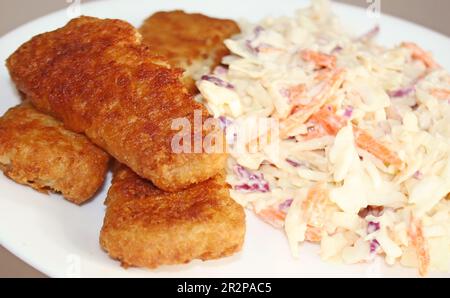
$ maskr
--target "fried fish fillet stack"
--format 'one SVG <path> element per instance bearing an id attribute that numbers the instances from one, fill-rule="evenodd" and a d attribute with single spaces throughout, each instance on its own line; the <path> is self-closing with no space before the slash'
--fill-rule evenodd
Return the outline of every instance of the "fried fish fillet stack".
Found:
<path id="1" fill-rule="evenodd" d="M 100 238 L 101 245 L 112 257 L 121 261 L 123 266 L 135 266 L 153 268 L 163 265 L 186 263 L 194 259 L 208 260 L 228 256 L 240 250 L 244 239 L 245 229 L 245 215 L 242 207 L 230 198 L 228 188 L 221 173 L 207 181 L 175 193 L 169 193 L 159 190 L 149 182 L 142 179 L 125 166 L 121 166 L 116 171 L 106 202 L 107 210 Z M 173 12 L 159 12 L 149 18 L 141 29 L 144 39 L 151 49 L 167 57 L 174 67 L 188 68 L 188 78 L 184 81 L 192 93 L 195 88 L 194 80 L 190 77 L 194 68 L 206 67 L 205 72 L 209 72 L 211 67 L 218 64 L 227 51 L 223 45 L 223 40 L 234 32 L 236 27 L 233 21 L 212 19 L 199 14 L 189 15 L 179 11 Z"/>
<path id="2" fill-rule="evenodd" d="M 55 31 L 38 35 L 20 47 L 7 61 L 7 66 L 18 89 L 26 95 L 37 109 L 53 116 L 64 122 L 65 126 L 73 131 L 86 134 L 90 140 L 109 153 L 119 161 L 127 165 L 140 176 L 150 180 L 158 187 L 167 191 L 176 191 L 211 178 L 224 168 L 226 154 L 187 153 L 175 154 L 170 144 L 177 131 L 172 130 L 172 120 L 183 117 L 193 123 L 194 111 L 199 111 L 204 121 L 208 114 L 206 109 L 191 98 L 181 80 L 182 70 L 172 69 L 163 58 L 154 54 L 152 50 L 141 44 L 138 31 L 128 23 L 118 20 L 103 20 L 91 17 L 81 17 L 71 21 L 64 27 Z M 192 130 L 191 141 L 203 139 Z M 203 137 L 212 131 L 203 130 Z"/>
<path id="3" fill-rule="evenodd" d="M 154 186 L 149 182 L 140 178 L 125 166 L 120 166 L 115 172 L 113 181 L 106 201 L 107 209 L 100 237 L 101 246 L 115 259 L 119 260 L 124 267 L 135 266 L 153 268 L 162 265 L 179 264 L 186 263 L 194 259 L 208 260 L 228 256 L 240 250 L 243 243 L 245 231 L 245 215 L 242 207 L 231 199 L 223 176 L 219 175 L 214 178 L 196 185 L 188 189 L 175 193 L 164 192 Z"/>
<path id="4" fill-rule="evenodd" d="M 76 204 L 80 204 L 91 198 L 103 183 L 107 169 L 109 158 L 107 154 L 93 144 L 84 136 L 66 130 L 60 122 L 37 111 L 28 104 L 22 104 L 9 110 L 0 120 L 0 167 L 4 174 L 16 182 L 30 186 L 39 191 L 45 192 L 49 190 L 60 192 L 68 200 Z"/>
<path id="5" fill-rule="evenodd" d="M 149 17 L 139 30 L 143 37 L 143 42 L 149 45 L 153 51 L 154 50 L 167 58 L 173 66 L 180 67 L 186 70 L 184 78 L 185 84 L 191 92 L 196 92 L 195 81 L 200 79 L 201 75 L 211 72 L 214 67 L 220 64 L 223 57 L 230 53 L 222 41 L 240 32 L 238 25 L 232 20 L 212 18 L 201 14 L 190 14 L 177 10 L 178 11 L 158 12 Z"/>
<path id="6" fill-rule="evenodd" d="M 203 122 L 209 115 L 207 110 L 190 96 L 191 92 L 183 84 L 181 66 L 194 68 L 205 64 L 208 72 L 227 52 L 222 41 L 239 30 L 234 22 L 177 12 L 168 14 L 171 23 L 163 35 L 169 33 L 170 26 L 183 23 L 190 26 L 177 37 L 167 37 L 168 43 L 160 45 L 162 49 L 171 47 L 177 38 L 184 45 L 174 55 L 141 44 L 140 35 L 131 25 L 119 20 L 102 20 L 90 17 L 74 19 L 61 29 L 37 36 L 20 47 L 6 62 L 14 82 L 38 110 L 51 116 L 44 116 L 27 104 L 12 110 L 26 109 L 12 118 L 10 111 L 3 119 L 16 118 L 9 122 L 3 120 L 0 142 L 6 147 L 0 161 L 5 173 L 20 183 L 27 183 L 38 189 L 49 188 L 60 191 L 71 201 L 82 203 L 81 191 L 90 192 L 86 185 L 80 188 L 81 182 L 95 183 L 96 173 L 89 170 L 86 159 L 93 158 L 100 164 L 104 160 L 99 156 L 94 157 L 81 149 L 90 146 L 107 157 L 103 152 L 77 133 L 83 133 L 93 142 L 124 164 L 116 168 L 113 181 L 106 201 L 107 209 L 100 237 L 101 246 L 114 258 L 122 262 L 123 266 L 136 266 L 153 268 L 163 265 L 186 263 L 194 259 L 209 260 L 231 255 L 241 249 L 245 232 L 245 214 L 242 207 L 231 199 L 222 173 L 226 157 L 224 153 L 176 153 L 172 143 L 178 131 L 172 129 L 174 119 L 184 119 L 184 123 L 194 124 L 195 115 L 201 115 Z M 184 133 L 194 142 L 213 135 L 221 137 L 219 129 L 202 126 L 199 133 L 198 128 Z M 71 144 L 67 136 L 85 141 L 84 146 Z M 33 173 L 38 169 L 38 176 L 24 175 L 24 168 Z M 79 148 L 83 153 L 77 158 L 64 152 L 77 153 Z M 151 21 L 164 22 L 157 13 Z M 13 130 L 17 125 L 24 132 L 23 136 Z M 71 132 L 66 131 L 62 124 L 51 117 L 59 118 Z M 195 88 L 191 78 L 189 89 Z M 160 54 L 168 56 L 169 60 L 164 59 Z"/>

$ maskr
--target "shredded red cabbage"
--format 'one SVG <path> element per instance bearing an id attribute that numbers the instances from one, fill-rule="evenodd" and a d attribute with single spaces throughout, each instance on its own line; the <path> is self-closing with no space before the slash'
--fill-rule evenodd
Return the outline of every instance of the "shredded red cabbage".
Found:
<path id="1" fill-rule="evenodd" d="M 265 193 L 270 191 L 269 186 L 266 182 L 266 184 L 253 183 L 255 184 L 250 184 L 244 183 L 246 184 L 236 185 L 234 188 L 235 190 L 243 192 L 260 192 Z"/>
<path id="2" fill-rule="evenodd" d="M 289 98 L 290 94 L 290 91 L 288 89 L 284 88 L 283 88 L 279 90 L 280 95 L 284 97 Z"/>
<path id="3" fill-rule="evenodd" d="M 371 234 L 379 230 L 380 228 L 380 224 L 379 222 L 375 222 L 371 221 L 368 223 L 367 232 L 369 234 Z"/>
<path id="4" fill-rule="evenodd" d="M 232 125 L 234 123 L 231 120 L 224 116 L 220 116 L 219 119 L 218 117 L 219 123 L 222 129 L 226 131 L 226 129 Z"/>
<path id="5" fill-rule="evenodd" d="M 234 167 L 234 171 L 237 176 L 241 179 L 255 180 L 260 179 L 264 179 L 263 174 L 261 173 L 253 173 L 242 166 L 238 164 Z"/>
<path id="6" fill-rule="evenodd" d="M 254 47 L 251 40 L 246 40 L 245 44 L 248 49 L 253 53 L 258 54 L 260 50 L 258 47 Z"/>
<path id="7" fill-rule="evenodd" d="M 219 116 L 221 117 L 218 117 L 220 128 L 225 132 L 227 144 L 232 145 L 237 142 L 237 133 L 233 125 L 233 121 L 230 119 L 224 116 Z"/>
<path id="8" fill-rule="evenodd" d="M 347 106 L 344 113 L 344 117 L 349 118 L 351 118 L 352 117 L 354 108 L 351 106 Z"/>
<path id="9" fill-rule="evenodd" d="M 245 42 L 246 47 L 253 53 L 257 54 L 260 52 L 261 48 L 267 46 L 266 44 L 262 44 L 256 47 L 251 44 L 255 41 L 255 40 L 259 38 L 260 34 L 265 30 L 262 26 L 259 25 L 255 27 L 253 31 L 253 37 Z"/>
<path id="10" fill-rule="evenodd" d="M 333 54 L 341 52 L 343 49 L 341 46 L 336 46 L 331 52 L 331 54 Z"/>
<path id="11" fill-rule="evenodd" d="M 410 86 L 409 86 L 388 92 L 389 96 L 394 98 L 398 98 L 407 96 L 411 94 L 416 91 L 415 85 L 416 86 L 425 76 L 426 75 L 422 75 L 412 81 Z"/>
<path id="12" fill-rule="evenodd" d="M 287 200 L 280 204 L 279 207 L 279 211 L 286 213 L 287 213 L 288 209 L 289 209 L 293 202 L 293 199 L 287 199 Z"/>
<path id="13" fill-rule="evenodd" d="M 255 38 L 255 39 L 259 37 L 262 31 L 263 32 L 265 29 L 260 25 L 259 25 L 255 27 L 253 31 Z"/>
<path id="14" fill-rule="evenodd" d="M 228 73 L 228 68 L 220 65 L 215 68 L 213 73 L 216 75 L 223 75 Z"/>
<path id="15" fill-rule="evenodd" d="M 286 161 L 286 162 L 292 166 L 297 168 L 298 167 L 304 166 L 303 165 L 303 164 L 299 162 L 287 158 Z"/>
<path id="16" fill-rule="evenodd" d="M 380 243 L 375 239 L 373 239 L 370 243 L 370 251 L 371 253 L 375 253 L 378 249 L 380 247 Z"/>
<path id="17" fill-rule="evenodd" d="M 239 191 L 246 192 L 260 192 L 265 193 L 270 191 L 270 187 L 268 182 L 264 179 L 264 175 L 261 173 L 253 173 L 248 170 L 241 165 L 237 165 L 233 168 L 235 173 L 240 179 L 247 180 L 247 182 L 235 186 L 234 189 Z"/>
<path id="18" fill-rule="evenodd" d="M 416 91 L 414 86 L 410 86 L 408 87 L 403 88 L 396 90 L 390 91 L 389 90 L 388 95 L 393 98 L 398 98 L 407 96 Z"/>
<path id="19" fill-rule="evenodd" d="M 201 78 L 201 80 L 208 81 L 216 85 L 216 86 L 223 87 L 229 89 L 234 90 L 234 86 L 230 83 L 226 82 L 223 80 L 217 77 L 209 75 L 203 75 Z"/>
<path id="20" fill-rule="evenodd" d="M 246 46 L 251 52 L 255 54 L 259 54 L 261 51 L 261 50 L 273 48 L 272 46 L 266 43 L 262 43 L 256 47 L 252 45 L 252 41 L 248 40 L 247 39 L 246 44 L 245 42 Z"/>
<path id="21" fill-rule="evenodd" d="M 423 173 L 419 171 L 416 171 L 413 176 L 415 179 L 420 180 L 423 178 Z"/>
<path id="22" fill-rule="evenodd" d="M 378 35 L 381 29 L 379 25 L 376 25 L 375 27 L 363 35 L 356 39 L 359 41 L 367 41 L 372 39 Z"/>

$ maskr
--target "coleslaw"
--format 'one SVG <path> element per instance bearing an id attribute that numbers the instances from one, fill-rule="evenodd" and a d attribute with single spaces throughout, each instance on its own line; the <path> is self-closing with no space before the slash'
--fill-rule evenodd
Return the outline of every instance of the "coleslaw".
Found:
<path id="1" fill-rule="evenodd" d="M 382 256 L 389 265 L 399 263 L 405 266 L 418 268 L 421 275 L 426 275 L 429 270 L 449 271 L 450 256 L 450 75 L 424 50 L 414 43 L 403 43 L 390 49 L 376 44 L 373 39 L 381 28 L 377 27 L 360 37 L 347 33 L 332 12 L 328 0 L 315 0 L 309 8 L 298 11 L 294 17 L 267 18 L 259 24 L 241 24 L 242 33 L 225 42 L 231 53 L 215 71 L 197 82 L 201 97 L 213 115 L 228 125 L 253 116 L 278 120 L 279 136 L 276 153 L 270 145 L 260 147 L 256 152 L 230 151 L 227 182 L 231 185 L 231 197 L 277 228 L 284 229 L 294 256 L 299 256 L 301 242 L 307 241 L 319 243 L 321 258 L 351 264 L 372 261 L 376 255 Z M 233 147 L 233 136 L 226 135 L 229 143 Z"/>

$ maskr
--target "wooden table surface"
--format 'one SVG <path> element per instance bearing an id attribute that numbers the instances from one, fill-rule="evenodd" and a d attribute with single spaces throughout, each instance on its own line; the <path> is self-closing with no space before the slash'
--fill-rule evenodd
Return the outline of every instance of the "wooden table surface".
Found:
<path id="1" fill-rule="evenodd" d="M 400 17 L 420 24 L 450 36 L 450 19 L 447 14 L 450 10 L 450 0 L 381 0 L 382 12 Z M 37 1 L 25 0 L 2 0 L 0 3 L 0 37 L 18 26 L 36 18 L 57 10 L 67 7 L 70 1 L 62 0 L 41 0 Z M 0 244 L 0 277 L 45 277 L 45 275 L 34 269 L 16 257 L 5 249 Z M 370 0 L 335 0 L 337 1 L 360 6 L 367 7 Z M 96 1 L 94 0 L 83 0 L 82 2 Z"/>

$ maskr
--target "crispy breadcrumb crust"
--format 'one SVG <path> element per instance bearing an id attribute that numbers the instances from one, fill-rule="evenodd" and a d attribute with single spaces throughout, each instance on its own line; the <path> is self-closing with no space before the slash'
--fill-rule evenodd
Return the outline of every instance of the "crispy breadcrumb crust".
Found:
<path id="1" fill-rule="evenodd" d="M 228 188 L 221 174 L 214 178 L 177 193 L 167 193 L 156 188 L 151 183 L 140 178 L 127 167 L 121 166 L 115 172 L 114 178 L 106 202 L 107 210 L 100 236 L 100 243 L 104 250 L 108 252 L 111 257 L 120 261 L 124 267 L 135 266 L 140 267 L 155 268 L 162 265 L 170 265 L 187 263 L 194 259 L 208 260 L 228 256 L 241 250 L 243 244 L 245 232 L 245 216 L 243 208 L 230 198 Z"/>
<path id="2" fill-rule="evenodd" d="M 220 64 L 223 57 L 229 54 L 229 51 L 224 44 L 224 40 L 236 34 L 240 33 L 240 29 L 234 20 L 213 18 L 199 13 L 189 13 L 179 10 L 174 11 L 158 12 L 150 16 L 139 29 L 145 43 L 158 53 L 166 57 L 173 66 L 185 69 L 187 75 L 184 79 L 188 89 L 192 92 L 196 91 L 195 83 L 190 75 L 193 71 L 192 68 L 198 68 L 199 64 L 212 71 L 216 66 Z"/>
<path id="3" fill-rule="evenodd" d="M 18 89 L 29 97 L 36 108 L 63 121 L 67 128 L 80 133 L 85 133 L 89 139 L 140 175 L 166 191 L 176 191 L 187 187 L 192 184 L 207 180 L 224 168 L 226 154 L 186 153 L 177 154 L 172 151 L 171 140 L 177 132 L 171 129 L 172 120 L 179 118 L 188 118 L 192 124 L 195 109 L 201 112 L 204 120 L 209 116 L 205 108 L 191 97 L 181 81 L 182 69 L 171 68 L 166 61 L 141 43 L 139 32 L 129 24 L 121 20 L 99 19 L 91 17 L 81 17 L 71 21 L 64 27 L 55 31 L 39 35 L 22 45 L 7 61 L 7 66 Z M 204 131 L 204 137 L 209 131 Z"/>
<path id="4" fill-rule="evenodd" d="M 28 185 L 37 190 L 43 192 L 50 190 L 59 192 L 68 200 L 76 204 L 81 204 L 91 198 L 103 184 L 108 166 L 109 156 L 89 141 L 85 136 L 66 130 L 60 122 L 48 116 L 37 111 L 29 104 L 22 104 L 9 110 L 0 120 L 0 167 L 6 176 L 21 184 Z"/>

